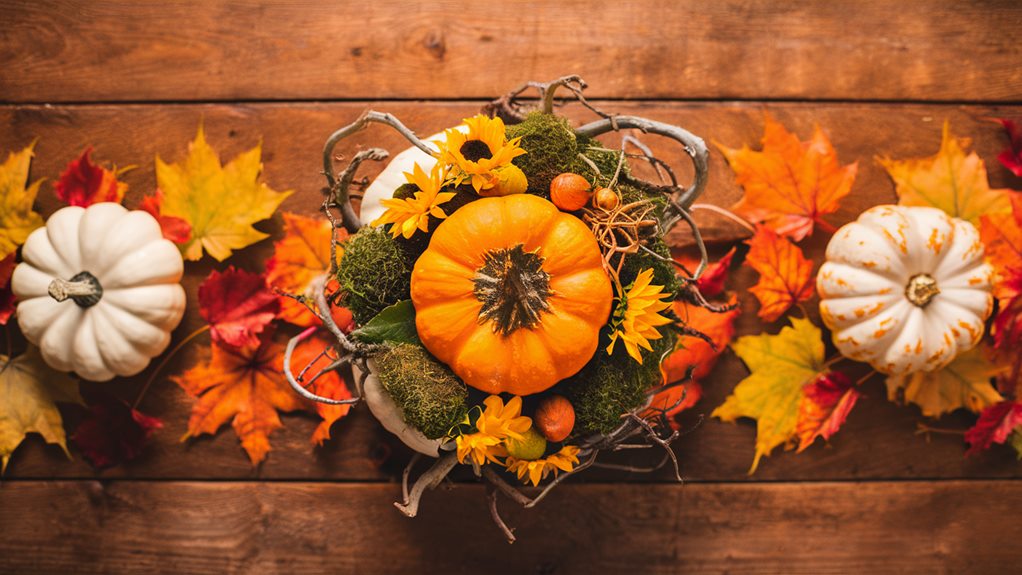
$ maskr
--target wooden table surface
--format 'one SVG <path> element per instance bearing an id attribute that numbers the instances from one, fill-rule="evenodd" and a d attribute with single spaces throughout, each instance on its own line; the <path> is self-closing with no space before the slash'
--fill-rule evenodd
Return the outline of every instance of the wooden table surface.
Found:
<path id="1" fill-rule="evenodd" d="M 153 157 L 180 160 L 200 121 L 224 159 L 263 141 L 264 179 L 275 189 L 296 189 L 281 209 L 314 215 L 320 199 L 320 149 L 327 135 L 368 108 L 392 112 L 422 135 L 446 127 L 523 81 L 580 73 L 598 107 L 678 124 L 703 137 L 734 147 L 758 142 L 766 111 L 806 139 L 818 123 L 830 137 L 843 163 L 859 161 L 859 176 L 833 222 L 844 224 L 870 205 L 894 201 L 893 186 L 874 157 L 916 157 L 935 153 L 945 119 L 957 135 L 972 137 L 994 187 L 1022 188 L 994 159 L 1005 141 L 990 117 L 1022 118 L 1022 6 L 1016 1 L 833 1 L 760 3 L 748 1 L 502 2 L 319 2 L 158 2 L 0 1 L 0 151 L 19 149 L 37 139 L 31 178 L 54 178 L 90 143 L 100 159 L 139 166 L 127 174 L 129 206 L 155 190 Z M 140 407 L 166 423 L 139 460 L 101 473 L 33 436 L 16 452 L 0 490 L 0 573 L 687 573 L 691 572 L 838 573 L 1018 573 L 1021 568 L 1022 466 L 1003 445 L 967 459 L 960 434 L 918 434 L 919 409 L 889 404 L 880 380 L 873 380 L 839 435 L 800 454 L 778 451 L 749 476 L 755 429 L 751 420 L 729 425 L 709 418 L 675 444 L 686 483 L 674 484 L 668 474 L 591 473 L 568 482 L 533 511 L 503 506 L 520 540 L 510 548 L 490 521 L 482 487 L 467 478 L 426 496 L 418 519 L 407 519 L 390 506 L 400 495 L 400 471 L 411 456 L 360 407 L 334 427 L 334 439 L 320 449 L 309 444 L 313 418 L 286 415 L 265 464 L 253 469 L 228 428 L 215 437 L 180 443 L 193 400 L 163 376 Z M 747 371 L 729 352 L 706 382 L 706 399 L 681 419 L 688 428 L 720 404 Z M 720 153 L 713 149 L 706 201 L 728 206 L 742 195 Z M 189 308 L 175 341 L 199 326 L 196 286 L 216 265 L 208 258 L 185 266 Z M 345 142 L 342 153 L 370 144 L 396 151 L 404 147 L 395 133 L 377 127 Z M 779 329 L 757 322 L 751 296 L 742 289 L 739 335 Z M 266 240 L 241 252 L 230 263 L 257 271 L 273 249 Z M 714 220 L 701 219 L 709 238 L 719 243 L 740 237 L 740 231 Z M 150 372 L 100 386 L 130 399 Z M 37 207 L 45 216 L 60 207 L 45 183 Z M 965 430 L 974 416 L 953 413 L 936 425 Z M 806 255 L 820 261 L 826 237 L 809 241 Z M 192 364 L 195 350 L 174 361 L 170 374 Z M 678 159 L 678 149 L 655 142 L 658 156 Z M 734 284 L 747 288 L 755 275 L 743 267 Z M 279 238 L 280 219 L 259 226 Z M 587 120 L 586 110 L 571 109 L 570 117 Z"/>

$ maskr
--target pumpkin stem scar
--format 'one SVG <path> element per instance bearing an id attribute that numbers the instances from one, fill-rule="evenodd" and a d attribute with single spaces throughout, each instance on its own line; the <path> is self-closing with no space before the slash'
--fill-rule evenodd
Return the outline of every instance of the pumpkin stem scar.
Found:
<path id="1" fill-rule="evenodd" d="M 75 275 L 69 280 L 54 278 L 48 287 L 48 293 L 55 301 L 62 302 L 70 298 L 82 308 L 87 308 L 99 302 L 103 294 L 103 290 L 97 278 L 85 270 Z"/>
<path id="2" fill-rule="evenodd" d="M 921 308 L 926 306 L 934 297 L 940 293 L 936 280 L 931 276 L 924 273 L 920 273 L 911 278 L 906 286 L 905 293 L 907 299 L 913 304 Z"/>
<path id="3" fill-rule="evenodd" d="M 526 252 L 522 243 L 513 247 L 491 250 L 484 255 L 484 265 L 478 269 L 474 281 L 474 295 L 483 304 L 479 314 L 479 322 L 493 321 L 493 332 L 506 336 L 520 328 L 532 328 L 539 324 L 541 314 L 549 309 L 549 298 L 552 294 L 549 285 L 550 275 L 541 267 L 545 259 L 538 255 L 538 251 Z"/>

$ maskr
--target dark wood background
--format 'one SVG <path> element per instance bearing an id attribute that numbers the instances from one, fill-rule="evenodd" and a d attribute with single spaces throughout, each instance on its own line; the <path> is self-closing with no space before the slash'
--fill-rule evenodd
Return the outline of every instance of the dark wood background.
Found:
<path id="1" fill-rule="evenodd" d="M 320 198 L 320 148 L 327 135 L 368 108 L 392 112 L 423 135 L 445 128 L 519 83 L 578 72 L 592 85 L 588 95 L 605 109 L 676 123 L 704 137 L 733 147 L 758 142 L 766 111 L 806 138 L 817 123 L 829 134 L 842 162 L 859 161 L 859 176 L 832 223 L 844 223 L 868 206 L 894 200 L 893 187 L 874 158 L 923 156 L 936 152 L 944 119 L 987 161 L 992 186 L 1022 188 L 994 159 L 1005 142 L 990 116 L 1022 118 L 1022 6 L 1013 1 L 832 1 L 759 3 L 747 1 L 503 2 L 231 2 L 145 2 L 0 1 L 0 150 L 15 150 L 38 138 L 31 178 L 53 178 L 90 143 L 97 158 L 140 167 L 127 174 L 129 207 L 155 188 L 153 157 L 180 160 L 200 121 L 224 159 L 263 141 L 266 180 L 273 188 L 297 190 L 281 209 L 313 214 Z M 510 548 L 490 522 L 481 485 L 462 480 L 427 496 L 417 519 L 407 519 L 390 506 L 400 496 L 399 473 L 410 454 L 360 408 L 334 427 L 334 439 L 321 449 L 308 444 L 314 419 L 287 415 L 266 463 L 253 470 L 231 431 L 181 444 L 192 400 L 163 377 L 141 406 L 166 422 L 142 459 L 101 473 L 33 436 L 16 452 L 0 490 L 0 573 L 656 573 L 1019 572 L 1022 467 L 1004 446 L 965 459 L 961 434 L 918 434 L 919 409 L 889 404 L 880 380 L 866 384 L 865 395 L 838 436 L 801 454 L 777 452 L 749 478 L 755 429 L 751 420 L 735 425 L 708 420 L 676 444 L 686 484 L 671 483 L 669 474 L 589 473 L 564 485 L 534 511 L 502 505 L 520 540 Z M 706 398 L 682 420 L 690 427 L 722 401 L 746 371 L 729 353 L 706 383 Z M 705 201 L 730 206 L 742 193 L 716 149 Z M 200 325 L 194 289 L 214 265 L 208 259 L 187 265 L 188 312 L 175 340 Z M 370 143 L 396 151 L 404 147 L 394 133 L 380 128 L 358 134 L 342 151 Z M 754 300 L 743 291 L 739 334 L 779 330 L 756 321 Z M 273 249 L 268 240 L 241 252 L 231 263 L 256 270 Z M 740 231 L 716 220 L 701 219 L 710 238 L 720 243 L 740 237 Z M 148 373 L 106 387 L 131 398 Z M 59 207 L 46 182 L 37 205 L 46 216 Z M 934 425 L 965 430 L 972 416 L 952 414 Z M 806 254 L 820 261 L 826 238 L 811 239 Z M 749 286 L 755 277 L 744 268 L 736 274 L 736 286 Z M 678 150 L 652 141 L 661 157 L 678 158 Z M 279 237 L 279 220 L 260 225 Z M 186 353 L 171 371 L 191 364 Z"/>

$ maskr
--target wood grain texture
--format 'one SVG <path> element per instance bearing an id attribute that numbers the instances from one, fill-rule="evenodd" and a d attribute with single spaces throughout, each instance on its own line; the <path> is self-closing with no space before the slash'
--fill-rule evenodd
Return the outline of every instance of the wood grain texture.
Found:
<path id="1" fill-rule="evenodd" d="M 27 575 L 39 573 L 196 573 L 324 573 L 576 574 L 769 573 L 807 574 L 850 573 L 981 573 L 988 575 L 1016 572 L 1020 557 L 1015 516 L 994 511 L 1022 508 L 1022 482 L 995 481 L 736 485 L 566 485 L 534 510 L 515 509 L 507 500 L 501 502 L 506 519 L 517 528 L 518 541 L 510 548 L 490 521 L 481 485 L 463 485 L 427 494 L 418 518 L 408 520 L 390 505 L 400 494 L 399 486 L 301 483 L 57 482 L 9 482 L 0 489 L 0 571 Z"/>
<path id="2" fill-rule="evenodd" d="M 281 209 L 313 214 L 320 201 L 320 146 L 328 134 L 369 107 L 393 112 L 422 134 L 433 133 L 476 111 L 478 103 L 347 103 L 324 104 L 12 106 L 0 107 L 0 150 L 15 150 L 38 138 L 31 178 L 46 177 L 37 205 L 46 216 L 59 207 L 51 186 L 65 164 L 89 144 L 95 145 L 95 160 L 140 166 L 124 176 L 131 186 L 125 203 L 132 207 L 155 188 L 153 156 L 172 162 L 182 158 L 200 120 L 204 123 L 208 139 L 226 160 L 262 140 L 266 182 L 277 189 L 296 189 Z M 873 157 L 880 154 L 900 158 L 932 154 L 938 149 L 943 119 L 949 120 L 955 134 L 974 137 L 979 155 L 987 161 L 993 186 L 1022 186 L 993 160 L 1003 144 L 998 126 L 984 119 L 990 116 L 1020 116 L 1022 107 L 834 104 L 824 105 L 597 102 L 605 108 L 679 124 L 708 139 L 731 146 L 756 145 L 766 111 L 807 139 L 816 123 L 829 134 L 842 162 L 859 161 L 859 174 L 852 192 L 830 222 L 841 225 L 869 206 L 894 200 L 893 186 Z M 361 409 L 333 427 L 336 439 L 323 449 L 314 450 L 308 440 L 315 423 L 311 417 L 285 416 L 286 428 L 271 435 L 274 450 L 263 467 L 253 471 L 230 428 L 216 436 L 181 444 L 192 400 L 163 376 L 142 404 L 142 409 L 165 420 L 167 427 L 158 433 L 148 453 L 139 461 L 103 473 L 102 477 L 175 478 L 321 478 L 376 481 L 396 477 L 409 454 Z M 965 459 L 960 435 L 917 436 L 918 409 L 888 404 L 881 382 L 874 381 L 830 447 L 819 444 L 801 454 L 779 453 L 764 462 L 753 480 L 1018 477 L 1022 471 L 1008 448 L 998 447 L 983 456 Z M 744 481 L 753 454 L 754 426 L 749 419 L 735 425 L 709 420 L 677 443 L 685 478 L 698 481 Z M 46 447 L 34 436 L 15 454 L 7 474 L 13 478 L 92 477 L 96 475 L 81 459 L 68 463 L 58 448 Z M 728 353 L 706 385 L 707 397 L 684 422 L 693 428 L 699 414 L 708 414 L 746 373 L 740 361 Z M 742 195 L 720 153 L 714 149 L 705 201 L 727 207 Z M 187 317 L 174 336 L 178 340 L 201 324 L 194 297 L 199 283 L 215 266 L 208 259 L 187 265 L 185 288 L 190 297 Z M 349 156 L 358 147 L 380 145 L 395 152 L 406 146 L 395 133 L 377 126 L 346 142 L 339 151 Z M 242 251 L 231 263 L 246 269 L 259 270 L 273 249 L 270 240 Z M 737 325 L 740 335 L 763 331 L 755 316 L 756 302 L 743 288 L 739 290 L 745 312 Z M 717 240 L 741 238 L 741 228 L 700 215 L 701 226 Z M 148 373 L 112 384 L 119 396 L 132 398 Z M 647 137 L 661 158 L 678 159 L 678 147 Z M 820 261 L 827 236 L 818 235 L 807 242 L 807 256 Z M 941 419 L 940 426 L 965 430 L 971 419 L 966 413 Z M 194 349 L 173 362 L 165 375 L 182 371 L 195 360 Z M 754 272 L 744 267 L 737 271 L 735 287 L 747 287 L 755 280 Z M 592 473 L 586 476 L 642 481 L 646 476 Z M 280 221 L 269 221 L 259 226 L 279 237 Z M 587 117 L 584 111 L 568 110 L 575 120 Z M 691 240 L 683 234 L 674 237 L 680 244 Z M 368 166 L 365 173 L 372 176 L 380 166 Z M 780 322 L 765 329 L 776 333 Z"/>
<path id="3" fill-rule="evenodd" d="M 574 72 L 590 81 L 594 98 L 783 99 L 1018 101 L 1022 98 L 1022 51 L 1016 37 L 1022 22 L 1022 6 L 1012 1 L 913 0 L 894 3 L 881 0 L 769 3 L 729 0 L 716 2 L 637 0 L 624 3 L 532 0 L 494 3 L 448 0 L 421 3 L 387 0 L 359 3 L 279 0 L 142 3 L 125 0 L 109 2 L 4 0 L 0 5 L 4 20 L 0 45 L 0 101 L 20 102 L 342 99 L 393 98 L 495 98 L 517 82 L 548 80 Z"/>

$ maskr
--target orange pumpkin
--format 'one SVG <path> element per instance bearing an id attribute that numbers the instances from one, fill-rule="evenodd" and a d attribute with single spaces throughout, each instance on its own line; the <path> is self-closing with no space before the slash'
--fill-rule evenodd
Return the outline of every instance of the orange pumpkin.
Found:
<path id="1" fill-rule="evenodd" d="M 579 371 L 596 352 L 600 331 L 610 315 L 613 293 L 596 240 L 585 224 L 575 217 L 559 211 L 551 202 L 533 195 L 519 194 L 479 199 L 459 209 L 438 226 L 427 249 L 415 263 L 411 281 L 411 296 L 416 312 L 416 326 L 421 341 L 432 354 L 448 365 L 466 384 L 491 394 L 504 392 L 519 395 L 538 393 Z"/>

